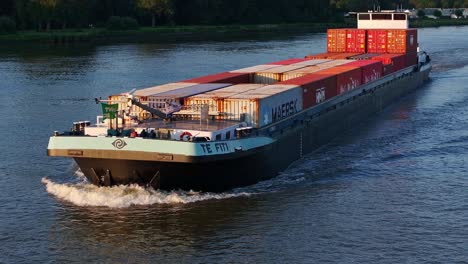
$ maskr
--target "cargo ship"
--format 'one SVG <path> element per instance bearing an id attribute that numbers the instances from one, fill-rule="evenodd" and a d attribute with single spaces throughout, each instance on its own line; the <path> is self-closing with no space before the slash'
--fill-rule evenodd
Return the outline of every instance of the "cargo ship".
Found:
<path id="1" fill-rule="evenodd" d="M 275 176 L 295 161 L 341 134 L 404 95 L 423 85 L 428 78 L 432 67 L 429 56 L 418 48 L 417 29 L 409 29 L 408 14 L 403 12 L 370 12 L 356 14 L 359 27 L 352 29 L 329 29 L 327 33 L 327 52 L 234 70 L 109 96 L 106 100 L 96 99 L 96 103 L 101 104 L 104 115 L 97 117 L 96 124 L 86 121 L 74 122 L 72 130 L 61 133 L 56 131 L 49 141 L 48 155 L 73 158 L 89 181 L 95 185 L 104 186 L 135 184 L 166 190 L 178 189 L 215 192 L 252 184 Z"/>

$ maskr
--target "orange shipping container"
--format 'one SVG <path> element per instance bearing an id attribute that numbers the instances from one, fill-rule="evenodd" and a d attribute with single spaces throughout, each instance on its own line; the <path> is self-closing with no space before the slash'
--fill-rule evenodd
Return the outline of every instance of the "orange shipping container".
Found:
<path id="1" fill-rule="evenodd" d="M 416 52 L 418 44 L 417 35 L 417 29 L 392 29 L 387 31 L 387 53 L 403 53 Z"/>
<path id="2" fill-rule="evenodd" d="M 386 53 L 387 51 L 387 39 L 388 37 L 387 30 L 377 29 L 369 29 L 367 33 L 367 52 L 370 53 Z"/>
<path id="3" fill-rule="evenodd" d="M 367 38 L 366 30 L 360 29 L 349 29 L 347 30 L 346 39 L 346 52 L 353 53 L 365 53 L 366 51 L 366 36 Z"/>
<path id="4" fill-rule="evenodd" d="M 327 34 L 327 51 L 330 52 L 346 52 L 346 29 L 328 29 Z"/>

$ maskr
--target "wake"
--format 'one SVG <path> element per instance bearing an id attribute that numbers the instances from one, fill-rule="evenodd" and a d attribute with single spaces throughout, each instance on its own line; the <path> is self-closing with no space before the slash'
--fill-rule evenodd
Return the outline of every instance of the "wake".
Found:
<path id="1" fill-rule="evenodd" d="M 187 204 L 210 200 L 216 200 L 227 199 L 237 197 L 247 197 L 253 194 L 244 192 L 234 193 L 201 193 L 189 191 L 172 191 L 168 192 L 146 188 L 136 185 L 125 185 L 109 187 L 100 187 L 84 182 L 72 184 L 67 184 L 57 183 L 45 177 L 41 181 L 45 186 L 48 193 L 60 199 L 71 203 L 78 206 L 92 206 L 96 207 L 100 206 L 114 208 L 124 208 L 134 206 L 138 206 L 160 204 Z"/>

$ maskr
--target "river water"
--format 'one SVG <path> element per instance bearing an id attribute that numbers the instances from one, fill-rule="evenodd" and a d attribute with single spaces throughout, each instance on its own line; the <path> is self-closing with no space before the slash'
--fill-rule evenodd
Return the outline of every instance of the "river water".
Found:
<path id="1" fill-rule="evenodd" d="M 431 82 L 318 150 L 304 157 L 274 179 L 251 186 L 217 194 L 178 191 L 168 192 L 152 191 L 133 186 L 108 188 L 97 188 L 86 183 L 72 160 L 46 157 L 48 138 L 54 130 L 66 130 L 77 120 L 94 120 L 100 110 L 92 98 L 143 87 L 309 54 L 322 52 L 325 48 L 325 34 L 248 35 L 244 37 L 217 38 L 197 40 L 85 44 L 55 46 L 44 44 L 0 44 L 1 153 L 0 170 L 0 263 L 96 262 L 101 263 L 347 263 L 468 263 L 468 27 L 442 27 L 420 30 L 420 44 L 431 54 L 434 64 Z"/>

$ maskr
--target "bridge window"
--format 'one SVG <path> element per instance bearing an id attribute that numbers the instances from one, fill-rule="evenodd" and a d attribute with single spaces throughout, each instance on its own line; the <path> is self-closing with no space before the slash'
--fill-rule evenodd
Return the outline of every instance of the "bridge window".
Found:
<path id="1" fill-rule="evenodd" d="M 392 20 L 392 14 L 372 14 L 372 20 Z"/>
<path id="2" fill-rule="evenodd" d="M 229 140 L 231 137 L 231 131 L 227 131 L 225 137 L 226 140 Z"/>
<path id="3" fill-rule="evenodd" d="M 370 14 L 359 14 L 359 20 L 370 20 Z"/>
<path id="4" fill-rule="evenodd" d="M 215 139 L 217 141 L 221 140 L 221 134 L 216 134 Z"/>
<path id="5" fill-rule="evenodd" d="M 406 20 L 406 14 L 394 14 L 394 20 Z"/>

